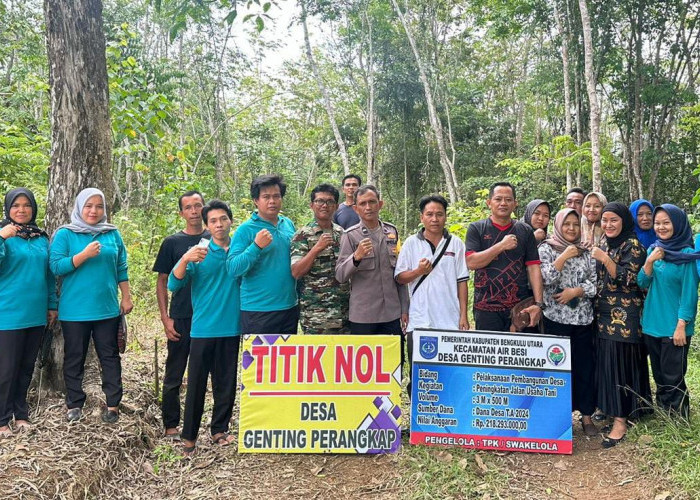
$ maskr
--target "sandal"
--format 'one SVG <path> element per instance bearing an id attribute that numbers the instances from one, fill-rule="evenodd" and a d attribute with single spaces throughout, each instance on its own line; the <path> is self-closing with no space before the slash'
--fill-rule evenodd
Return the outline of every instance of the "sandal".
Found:
<path id="1" fill-rule="evenodd" d="M 32 429 L 32 427 L 30 423 L 26 421 L 22 421 L 18 422 L 16 420 L 15 425 L 15 429 L 17 433 L 18 434 L 22 434 L 30 432 Z"/>
<path id="2" fill-rule="evenodd" d="M 180 441 L 181 439 L 180 432 L 177 432 L 173 433 L 164 433 L 163 438 L 164 439 L 174 441 Z"/>
<path id="3" fill-rule="evenodd" d="M 619 438 L 612 438 L 608 436 L 604 438 L 602 442 L 602 446 L 604 449 L 608 449 L 613 447 L 623 441 L 626 436 L 626 432 L 624 435 Z"/>
<path id="4" fill-rule="evenodd" d="M 196 449 L 197 451 L 196 443 L 195 445 L 189 446 L 183 446 L 183 456 L 186 458 L 193 458 L 196 454 Z"/>
<path id="5" fill-rule="evenodd" d="M 212 442 L 220 446 L 228 446 L 232 444 L 235 440 L 234 436 L 233 436 L 226 432 L 222 432 L 212 436 Z"/>

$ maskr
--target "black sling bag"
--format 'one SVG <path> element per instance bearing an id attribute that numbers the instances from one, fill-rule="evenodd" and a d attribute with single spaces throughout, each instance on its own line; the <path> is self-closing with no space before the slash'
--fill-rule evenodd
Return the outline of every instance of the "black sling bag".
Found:
<path id="1" fill-rule="evenodd" d="M 432 267 L 435 268 L 445 253 L 447 248 L 451 241 L 452 236 L 451 234 L 447 236 L 444 246 L 437 257 L 432 263 Z M 413 289 L 411 294 L 415 294 L 416 291 L 423 282 L 429 275 L 430 274 L 423 275 Z"/>

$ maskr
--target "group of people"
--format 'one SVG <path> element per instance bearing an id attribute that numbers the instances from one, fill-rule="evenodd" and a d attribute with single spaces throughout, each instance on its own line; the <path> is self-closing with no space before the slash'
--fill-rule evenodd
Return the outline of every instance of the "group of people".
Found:
<path id="1" fill-rule="evenodd" d="M 476 330 L 543 332 L 571 337 L 573 409 L 580 411 L 585 434 L 598 434 L 592 418 L 596 409 L 613 419 L 602 446 L 615 446 L 626 434 L 627 419 L 645 411 L 651 398 L 647 361 L 649 355 L 657 388 L 656 399 L 661 408 L 688 417 L 688 397 L 684 380 L 697 303 L 698 262 L 687 217 L 678 207 L 639 200 L 630 207 L 608 202 L 603 194 L 572 189 L 549 231 L 553 205 L 539 198 L 526 205 L 523 220 L 511 219 L 517 204 L 515 188 L 505 181 L 492 185 L 488 195 L 489 218 L 470 223 L 465 242 L 446 231 L 448 202 L 441 195 L 426 195 L 419 202 L 421 229 L 402 243 L 397 228 L 379 218 L 383 205 L 379 190 L 352 173 L 342 180 L 343 202 L 335 186 L 321 183 L 309 193 L 313 219 L 298 229 L 281 213 L 287 186 L 279 175 L 262 175 L 252 180 L 250 192 L 256 211 L 231 234 L 233 219 L 230 207 L 219 199 L 207 202 L 199 191 L 188 191 L 177 199 L 185 229 L 164 239 L 153 267 L 157 276 L 156 294 L 168 350 L 162 393 L 162 415 L 166 438 L 182 438 L 186 456 L 194 453 L 204 410 L 207 382 L 211 376 L 214 403 L 210 427 L 212 442 L 224 446 L 235 441 L 228 431 L 235 397 L 240 334 L 296 334 L 300 326 L 305 334 L 407 335 L 409 358 L 412 350 L 411 333 L 417 328 L 469 330 L 468 280 L 474 271 L 474 317 Z M 102 388 L 107 401 L 101 418 L 108 423 L 117 422 L 122 394 L 121 367 L 117 338 L 121 315 L 131 312 L 126 250 L 117 228 L 107 222 L 105 195 L 92 187 L 78 194 L 69 224 L 62 226 L 50 237 L 36 225 L 37 206 L 31 191 L 21 188 L 7 192 L 0 230 L 0 304 L 6 313 L 0 336 L 0 439 L 30 429 L 26 397 L 44 327 L 59 318 L 63 332 L 67 420 L 80 420 L 85 399 L 82 384 L 87 348 L 92 337 L 102 369 Z M 180 390 L 187 365 L 189 369 L 184 416 L 181 420 Z M 58 298 L 55 277 L 62 278 Z"/>
<path id="2" fill-rule="evenodd" d="M 14 419 L 14 432 L 22 433 L 30 429 L 27 394 L 46 324 L 60 320 L 63 333 L 63 372 L 66 389 L 66 414 L 69 421 L 80 420 L 86 397 L 82 385 L 89 342 L 92 337 L 102 372 L 102 387 L 106 400 L 102 415 L 103 422 L 112 423 L 117 422 L 122 394 L 121 365 L 118 342 L 118 331 L 122 314 L 128 314 L 133 308 L 129 286 L 126 248 L 116 227 L 108 222 L 104 193 L 91 187 L 80 192 L 70 216 L 70 223 L 59 227 L 51 237 L 36 225 L 37 205 L 33 193 L 27 189 L 19 188 L 7 192 L 4 202 L 4 217 L 0 224 L 0 307 L 3 312 L 3 323 L 0 332 L 0 439 L 14 435 L 9 423 Z M 56 293 L 56 277 L 61 278 L 60 301 Z"/>
<path id="3" fill-rule="evenodd" d="M 570 336 L 572 353 L 572 401 L 574 410 L 580 410 L 583 431 L 592 437 L 599 432 L 593 421 L 597 406 L 601 419 L 612 418 L 612 424 L 604 427 L 603 447 L 607 448 L 617 445 L 626 435 L 628 419 L 637 418 L 652 410 L 652 400 L 648 368 L 649 359 L 656 387 L 655 402 L 662 411 L 689 418 L 689 400 L 685 379 L 690 341 L 692 337 L 697 309 L 700 253 L 696 250 L 688 217 L 680 208 L 669 203 L 654 207 L 648 200 L 637 200 L 628 207 L 620 203 L 609 203 L 603 194 L 574 188 L 567 194 L 566 207 L 556 213 L 551 234 L 547 230 L 552 206 L 544 200 L 535 200 L 527 205 L 521 224 L 531 227 L 540 259 L 521 263 L 542 277 L 530 276 L 529 285 L 537 302 L 530 326 L 534 326 L 539 312 L 543 312 L 543 326 L 546 333 Z M 500 246 L 506 249 L 508 235 L 516 230 L 517 222 L 508 227 L 498 225 L 492 214 L 492 224 L 500 232 L 492 241 L 506 241 Z M 494 189 L 514 205 L 515 191 L 511 185 Z M 492 268 L 508 273 L 508 258 Z M 499 280 L 501 297 L 508 297 L 506 284 Z M 502 304 L 509 307 L 528 292 L 524 293 Z M 491 205 L 499 196 L 491 196 Z"/>

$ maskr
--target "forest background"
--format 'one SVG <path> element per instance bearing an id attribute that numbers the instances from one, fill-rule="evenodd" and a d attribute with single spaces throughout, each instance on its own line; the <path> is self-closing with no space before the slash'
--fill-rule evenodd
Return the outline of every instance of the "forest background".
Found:
<path id="1" fill-rule="evenodd" d="M 321 181 L 336 184 L 350 171 L 379 186 L 386 201 L 383 219 L 395 222 L 405 236 L 417 227 L 416 200 L 426 193 L 442 192 L 451 200 L 450 227 L 462 235 L 469 222 L 484 215 L 484 189 L 494 181 L 506 179 L 517 185 L 521 211 L 529 199 L 542 198 L 560 205 L 568 186 L 600 187 L 611 200 L 629 201 L 643 196 L 658 203 L 671 201 L 693 212 L 698 181 L 700 110 L 698 99 L 700 4 L 688 0 L 593 2 L 589 6 L 590 51 L 585 50 L 586 30 L 578 0 L 548 0 L 376 0 L 244 2 L 185 0 L 106 0 L 104 14 L 112 138 L 112 186 L 100 186 L 113 195 L 110 206 L 130 245 L 132 269 L 143 279 L 143 291 L 152 290 L 152 277 L 146 272 L 162 238 L 178 228 L 175 197 L 191 187 L 233 204 L 239 224 L 253 208 L 248 195 L 250 179 L 262 173 L 280 172 L 290 186 L 283 210 L 299 225 L 310 217 L 307 199 L 310 189 Z M 46 199 L 51 146 L 49 78 L 41 0 L 0 0 L 0 191 L 24 184 Z M 592 144 L 592 129 L 599 129 L 599 139 Z"/>
<path id="2" fill-rule="evenodd" d="M 692 0 L 621 0 L 614 2 L 575 0 L 249 0 L 104 0 L 102 18 L 105 31 L 112 147 L 109 185 L 101 186 L 108 194 L 111 213 L 127 244 L 137 315 L 164 344 L 157 318 L 152 264 L 162 239 L 181 228 L 176 201 L 179 194 L 193 188 L 232 204 L 236 226 L 248 217 L 253 207 L 249 195 L 250 180 L 261 173 L 281 173 L 289 185 L 283 211 L 299 225 L 309 220 L 308 194 L 317 183 L 339 184 L 344 174 L 351 171 L 378 185 L 386 202 L 382 218 L 395 223 L 404 237 L 418 228 L 417 200 L 426 193 L 443 192 L 450 200 L 449 229 L 463 237 L 469 222 L 485 216 L 485 190 L 493 181 L 508 180 L 518 187 L 519 215 L 529 199 L 543 198 L 561 207 L 567 187 L 600 188 L 610 200 L 630 201 L 639 197 L 678 204 L 694 215 L 699 197 L 700 102 L 697 95 L 700 72 L 700 3 Z M 0 0 L 0 193 L 19 185 L 37 192 L 42 220 L 47 199 L 52 146 L 50 89 L 44 6 L 42 0 Z M 671 456 L 675 465 L 669 474 L 692 496 L 700 483 L 700 470 L 694 458 L 698 426 L 663 426 L 643 429 L 654 436 L 654 456 L 663 471 Z M 690 377 L 692 393 L 700 391 L 700 356 L 694 347 Z M 459 469 L 445 481 L 431 484 L 429 488 L 450 488 L 465 481 Z M 424 468 L 429 453 L 409 447 L 409 458 Z"/>

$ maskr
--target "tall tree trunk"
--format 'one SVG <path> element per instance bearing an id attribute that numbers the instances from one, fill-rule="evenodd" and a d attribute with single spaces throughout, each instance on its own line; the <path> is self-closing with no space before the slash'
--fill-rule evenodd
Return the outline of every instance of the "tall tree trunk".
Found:
<path id="1" fill-rule="evenodd" d="M 329 93 L 321 77 L 319 69 L 313 55 L 308 32 L 307 19 L 306 0 L 300 0 L 302 12 L 302 24 L 307 58 L 311 67 L 323 98 L 323 102 L 340 153 L 345 175 L 350 174 L 350 166 L 349 159 L 346 147 L 338 126 Z"/>
<path id="2" fill-rule="evenodd" d="M 642 129 L 643 125 L 642 106 L 643 69 L 642 48 L 643 41 L 642 30 L 642 6 L 638 6 L 637 12 L 631 14 L 631 25 L 632 31 L 631 36 L 634 47 L 633 57 L 634 59 L 634 82 L 630 82 L 633 86 L 633 106 L 632 121 L 633 127 L 631 135 L 632 149 L 631 151 L 632 155 L 630 164 L 631 168 L 631 173 L 634 178 L 636 189 L 635 195 L 639 198 L 643 198 L 643 187 L 641 174 L 642 166 Z"/>
<path id="3" fill-rule="evenodd" d="M 375 170 L 376 156 L 376 126 L 377 114 L 375 108 L 375 85 L 374 62 L 372 22 L 366 11 L 364 15 L 366 21 L 368 36 L 367 78 L 368 95 L 367 110 L 367 174 L 366 179 L 369 184 L 374 184 L 376 176 Z"/>
<path id="4" fill-rule="evenodd" d="M 399 7 L 396 0 L 391 0 L 393 6 L 403 26 L 416 61 L 420 79 L 423 85 L 430 122 L 432 131 L 437 144 L 440 162 L 445 178 L 447 189 L 451 204 L 455 202 L 459 199 L 458 185 L 454 165 L 449 158 L 447 154 L 443 133 L 443 127 L 437 112 L 424 63 L 418 51 L 416 43 L 405 16 Z"/>
<path id="5" fill-rule="evenodd" d="M 67 221 L 77 195 L 84 188 L 94 186 L 104 190 L 109 204 L 113 201 L 113 189 L 110 172 L 111 146 L 108 87 L 101 0 L 45 0 L 44 4 L 51 104 L 52 138 L 48 194 L 45 222 L 49 233 Z M 62 389 L 63 342 L 54 340 L 52 358 L 44 377 L 53 389 Z"/>
<path id="6" fill-rule="evenodd" d="M 579 66 L 577 61 L 577 66 L 575 76 L 575 83 L 574 88 L 575 92 L 576 116 L 576 143 L 579 147 L 583 142 L 583 102 L 581 89 L 580 76 Z"/>
<path id="7" fill-rule="evenodd" d="M 566 136 L 572 137 L 571 97 L 568 48 L 569 44 L 569 33 L 562 17 L 562 13 L 558 10 L 557 0 L 554 1 L 554 15 L 559 33 L 561 37 L 562 48 L 561 52 L 564 90 L 565 133 Z M 566 178 L 567 192 L 573 187 L 573 179 L 570 165 L 567 162 L 566 171 Z"/>
<path id="8" fill-rule="evenodd" d="M 592 33 L 590 20 L 586 0 L 579 0 L 579 7 L 581 15 L 582 27 L 584 42 L 584 68 L 590 111 L 590 136 L 592 160 L 592 186 L 594 191 L 602 192 L 601 160 L 599 140 L 600 124 L 600 110 L 596 90 L 596 81 L 593 65 L 593 56 Z"/>

